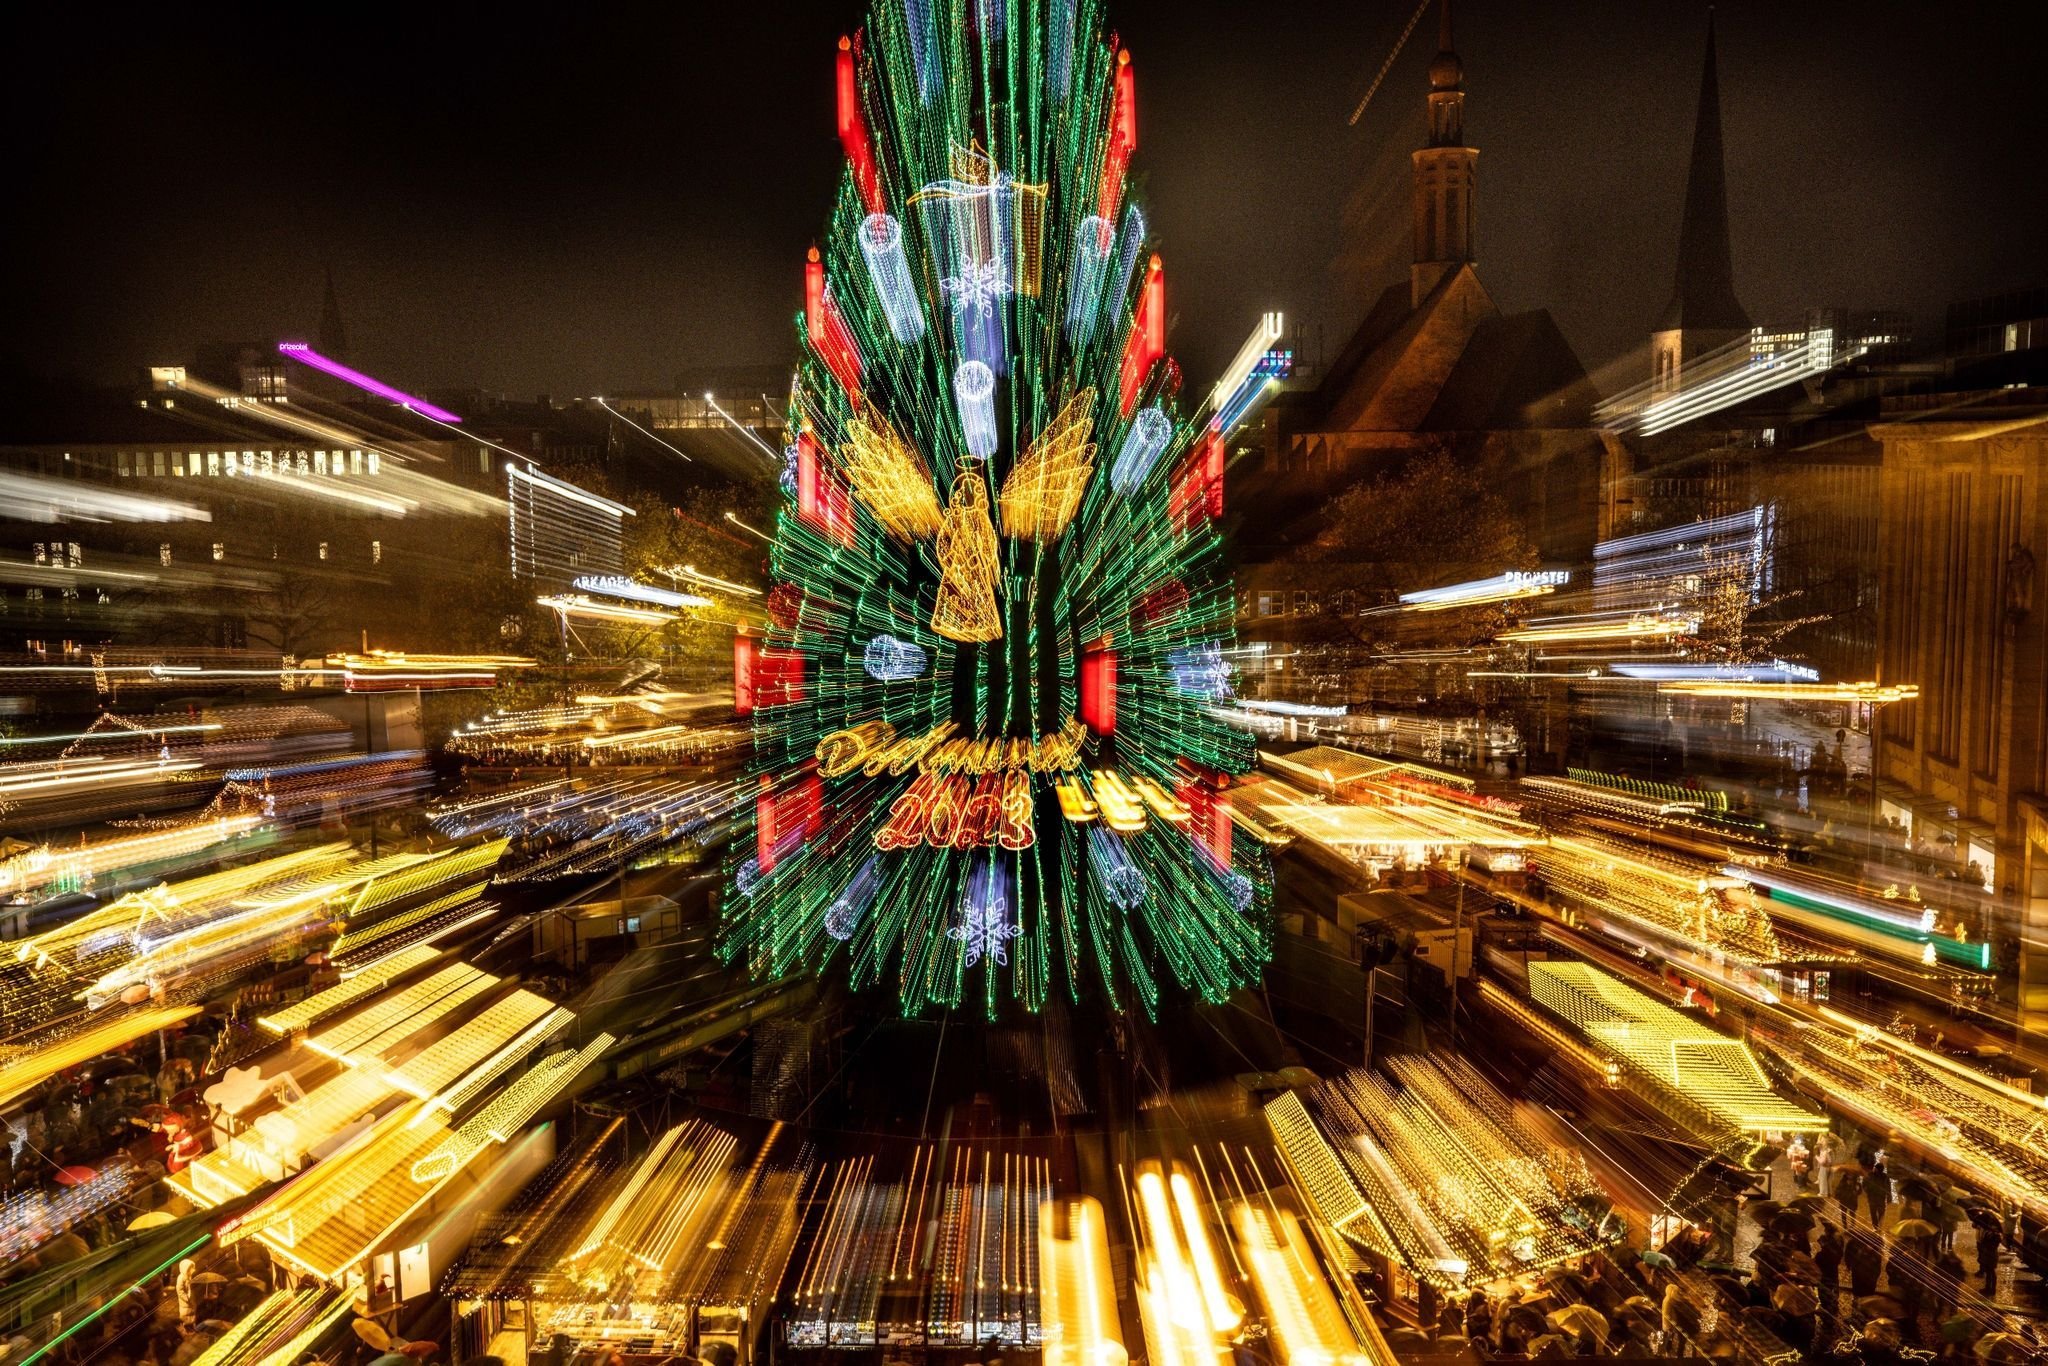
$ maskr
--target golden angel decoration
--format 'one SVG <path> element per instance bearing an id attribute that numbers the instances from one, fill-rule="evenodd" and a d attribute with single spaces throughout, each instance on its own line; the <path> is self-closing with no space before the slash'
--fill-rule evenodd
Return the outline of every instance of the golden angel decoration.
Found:
<path id="1" fill-rule="evenodd" d="M 999 639 L 1003 633 L 998 603 L 1000 569 L 997 538 L 991 518 L 986 484 L 978 470 L 967 464 L 956 476 L 937 536 L 936 547 L 941 576 L 931 622 L 934 632 L 954 641 L 971 643 Z"/>

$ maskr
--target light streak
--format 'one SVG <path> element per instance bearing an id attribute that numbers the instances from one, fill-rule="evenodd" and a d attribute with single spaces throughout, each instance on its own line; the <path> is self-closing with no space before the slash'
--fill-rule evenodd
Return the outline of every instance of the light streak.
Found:
<path id="1" fill-rule="evenodd" d="M 1161 407 L 1155 403 L 1143 409 L 1136 415 L 1111 467 L 1109 484 L 1118 493 L 1129 494 L 1142 485 L 1173 439 L 1174 426 Z"/>
<path id="2" fill-rule="evenodd" d="M 1226 406 L 1245 382 L 1251 378 L 1255 369 L 1284 334 L 1284 318 L 1280 311 L 1265 313 L 1212 388 L 1205 405 L 1220 424 Z"/>
<path id="3" fill-rule="evenodd" d="M 954 377 L 953 388 L 966 444 L 971 454 L 984 460 L 992 457 L 998 449 L 999 436 L 996 428 L 993 401 L 995 382 L 993 370 L 981 360 L 967 360 L 959 366 Z"/>
<path id="4" fill-rule="evenodd" d="M 1068 302 L 1065 320 L 1065 332 L 1069 342 L 1077 351 L 1086 348 L 1093 334 L 1101 307 L 1116 233 L 1113 225 L 1103 217 L 1092 214 L 1083 218 L 1078 225 L 1068 284 Z"/>
<path id="5" fill-rule="evenodd" d="M 767 444 L 754 432 L 752 428 L 741 422 L 719 404 L 711 391 L 706 391 L 703 396 L 704 400 L 719 416 L 736 429 L 758 448 L 774 463 L 780 463 L 783 457 Z"/>
<path id="6" fill-rule="evenodd" d="M 694 608 L 714 605 L 712 600 L 701 596 L 685 594 L 639 583 L 629 578 L 615 575 L 587 575 L 575 578 L 571 586 L 581 593 L 596 593 L 673 608 Z"/>
<path id="7" fill-rule="evenodd" d="M 1093 1196 L 1041 1204 L 1038 1215 L 1038 1247 L 1042 1284 L 1039 1313 L 1044 1335 L 1044 1366 L 1124 1366 L 1129 1356 L 1121 1340 L 1104 1211 Z M 1066 1237 L 1057 1235 L 1058 1215 L 1065 1211 Z"/>
<path id="8" fill-rule="evenodd" d="M 1490 578 L 1400 594 L 1399 601 L 1407 611 L 1436 611 L 1500 601 L 1509 601 L 1549 594 L 1569 581 L 1569 571 L 1510 571 Z"/>
<path id="9" fill-rule="evenodd" d="M 0 517 L 42 524 L 117 522 L 166 523 L 176 521 L 211 521 L 211 512 L 202 507 L 161 498 L 120 493 L 75 480 L 43 479 L 0 471 Z"/>
<path id="10" fill-rule="evenodd" d="M 1707 679 L 1661 682 L 1657 690 L 1661 693 L 1703 697 L 1812 702 L 1842 702 L 1881 705 L 1917 699 L 1920 691 L 1916 684 L 1771 682 Z"/>
<path id="11" fill-rule="evenodd" d="M 544 488 L 561 497 L 597 510 L 622 516 L 637 515 L 634 509 L 590 493 L 574 485 L 541 473 L 527 466 L 513 464 L 506 466 L 508 476 Z"/>
<path id="12" fill-rule="evenodd" d="M 1818 681 L 1818 672 L 1810 667 L 1775 658 L 1767 663 L 1744 664 L 1656 663 L 1614 663 L 1608 666 L 1613 673 L 1632 679 L 1650 681 L 1712 680 L 1751 682 L 1809 683 Z"/>
<path id="13" fill-rule="evenodd" d="M 910 344 L 919 340 L 925 333 L 925 322 L 915 283 L 910 273 L 902 244 L 902 227 L 898 220 L 886 213 L 872 213 L 864 220 L 857 237 L 877 299 L 881 304 L 892 334 L 899 343 Z"/>
<path id="14" fill-rule="evenodd" d="M 1497 638 L 1502 641 L 1530 644 L 1543 644 L 1601 640 L 1665 639 L 1697 633 L 1700 619 L 1694 616 L 1633 613 L 1619 617 L 1584 617 L 1539 619 L 1500 633 Z"/>
<path id="15" fill-rule="evenodd" d="M 693 582 L 712 585 L 730 592 L 748 596 L 760 596 L 763 591 L 759 588 L 741 584 L 704 573 L 696 569 L 694 565 L 685 564 L 665 568 L 658 571 L 674 579 L 687 579 Z"/>
<path id="16" fill-rule="evenodd" d="M 624 414 L 611 407 L 602 396 L 594 396 L 594 401 L 608 413 L 672 453 L 688 462 L 693 461 L 692 457 Z"/>
<path id="17" fill-rule="evenodd" d="M 135 739 L 138 735 L 153 737 L 162 735 L 217 731 L 224 728 L 220 723 L 195 723 L 158 726 L 149 725 L 128 731 L 91 731 L 63 734 L 0 738 L 0 746 L 31 745 L 62 742 L 77 742 L 112 739 Z"/>
<path id="18" fill-rule="evenodd" d="M 459 416 L 403 392 L 383 382 L 312 350 L 308 344 L 299 342 L 282 342 L 278 344 L 278 351 L 288 358 L 317 369 L 373 395 L 380 397 L 443 423 L 458 423 L 462 420 Z"/>

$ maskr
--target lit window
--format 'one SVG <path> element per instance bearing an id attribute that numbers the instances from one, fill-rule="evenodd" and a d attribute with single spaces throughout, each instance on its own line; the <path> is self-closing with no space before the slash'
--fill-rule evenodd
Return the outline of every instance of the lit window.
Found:
<path id="1" fill-rule="evenodd" d="M 153 474 L 157 477 L 165 476 L 165 453 L 161 451 L 155 451 L 152 456 Z"/>
<path id="2" fill-rule="evenodd" d="M 328 472 L 328 458 L 326 450 L 319 450 L 314 453 L 314 473 L 324 475 Z"/>
<path id="3" fill-rule="evenodd" d="M 82 551 L 79 543 L 71 542 L 68 545 L 68 562 L 71 567 L 79 567 L 82 563 Z"/>
<path id="4" fill-rule="evenodd" d="M 353 449 L 350 453 L 350 471 L 352 475 L 360 476 L 363 472 L 363 451 Z"/>
<path id="5" fill-rule="evenodd" d="M 206 473 L 210 476 L 218 476 L 220 472 L 220 465 L 219 452 L 209 451 L 206 455 Z"/>
<path id="6" fill-rule="evenodd" d="M 33 547 L 34 562 L 38 565 L 46 565 L 48 561 L 48 552 L 46 544 L 42 542 L 36 542 Z"/>
<path id="7" fill-rule="evenodd" d="M 319 543 L 318 552 L 319 559 L 323 561 L 327 560 L 329 555 L 329 544 L 326 542 Z"/>
<path id="8" fill-rule="evenodd" d="M 478 452 L 479 468 L 480 472 L 489 475 L 492 471 L 490 450 L 484 448 L 479 448 Z"/>
<path id="9" fill-rule="evenodd" d="M 381 563 L 381 540 L 373 540 L 371 543 L 371 556 L 373 565 Z"/>
<path id="10" fill-rule="evenodd" d="M 368 470 L 371 475 L 376 475 L 379 471 L 379 464 L 380 458 L 378 452 L 373 450 L 368 453 Z"/>
<path id="11" fill-rule="evenodd" d="M 126 477 L 130 475 L 130 454 L 124 450 L 117 452 L 117 472 L 119 476 Z"/>
<path id="12" fill-rule="evenodd" d="M 170 542 L 160 543 L 159 551 L 160 564 L 167 566 L 172 563 L 172 547 Z"/>
<path id="13" fill-rule="evenodd" d="M 187 453 L 186 463 L 189 474 L 196 476 L 202 473 L 204 469 L 204 453 L 195 450 Z"/>
<path id="14" fill-rule="evenodd" d="M 212 544 L 212 559 L 216 562 L 220 562 L 224 560 L 225 556 L 225 548 L 224 543 L 217 542 Z"/>
<path id="15" fill-rule="evenodd" d="M 267 476 L 274 474 L 274 453 L 268 449 L 260 453 L 260 461 L 261 473 Z"/>

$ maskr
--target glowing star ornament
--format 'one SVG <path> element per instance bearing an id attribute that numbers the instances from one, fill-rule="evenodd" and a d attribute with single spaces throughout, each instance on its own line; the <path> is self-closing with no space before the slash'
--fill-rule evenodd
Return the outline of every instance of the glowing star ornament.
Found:
<path id="1" fill-rule="evenodd" d="M 955 477 L 951 501 L 938 532 L 937 551 L 941 575 L 931 621 L 931 630 L 950 640 L 973 643 L 998 639 L 1003 633 L 997 598 L 1001 572 L 995 531 L 989 515 L 986 486 L 980 474 L 969 467 Z"/>
<path id="2" fill-rule="evenodd" d="M 960 905 L 960 922 L 947 930 L 947 936 L 963 945 L 963 966 L 971 969 L 987 958 L 998 966 L 1009 966 L 1009 944 L 1023 933 L 1012 919 L 1006 870 L 993 858 L 979 858 L 968 879 L 966 892 Z"/>
<path id="3" fill-rule="evenodd" d="M 1057 539 L 1073 520 L 1092 472 L 1096 447 L 1091 439 L 1095 390 L 1085 389 L 1070 398 L 1032 444 L 1005 481 L 999 500 L 1005 534 L 1013 538 L 1049 541 Z"/>

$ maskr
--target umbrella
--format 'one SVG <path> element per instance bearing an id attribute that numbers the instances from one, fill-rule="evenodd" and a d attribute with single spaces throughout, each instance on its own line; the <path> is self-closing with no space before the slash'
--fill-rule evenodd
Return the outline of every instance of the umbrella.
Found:
<path id="1" fill-rule="evenodd" d="M 1899 1183 L 1900 1193 L 1904 1196 L 1931 1201 L 1939 1197 L 1933 1184 L 1924 1177 L 1918 1175 L 1906 1178 Z"/>
<path id="2" fill-rule="evenodd" d="M 1980 1228 L 1998 1227 L 2002 1230 L 2003 1222 L 1996 1211 L 1987 1206 L 1970 1206 L 1969 1211 L 1970 1222 Z"/>
<path id="3" fill-rule="evenodd" d="M 1676 1263 L 1670 1256 L 1658 1250 L 1652 1249 L 1646 1249 L 1639 1253 L 1639 1258 L 1642 1263 L 1654 1268 L 1675 1269 Z"/>
<path id="4" fill-rule="evenodd" d="M 1624 1308 L 1639 1310 L 1651 1313 L 1659 1313 L 1658 1305 L 1647 1296 L 1638 1294 L 1629 1296 L 1623 1303 Z"/>
<path id="5" fill-rule="evenodd" d="M 1788 1208 L 1775 1215 L 1770 1222 L 1771 1231 L 1781 1236 L 1803 1236 L 1810 1233 L 1816 1218 L 1809 1210 Z"/>
<path id="6" fill-rule="evenodd" d="M 92 1167 L 80 1165 L 73 1165 L 58 1169 L 52 1178 L 59 1186 L 75 1186 L 90 1180 L 97 1174 Z"/>
<path id="7" fill-rule="evenodd" d="M 1787 1259 L 1783 1269 L 1784 1274 L 1793 1279 L 1808 1284 L 1818 1284 L 1823 1278 L 1822 1270 L 1816 1260 L 1809 1254 L 1802 1252 L 1795 1252 Z"/>
<path id="8" fill-rule="evenodd" d="M 1837 1175 L 1846 1174 L 1851 1174 L 1859 1176 L 1866 1175 L 1869 1169 L 1855 1162 L 1836 1163 L 1834 1170 Z"/>
<path id="9" fill-rule="evenodd" d="M 174 1216 L 167 1212 L 159 1210 L 141 1214 L 126 1225 L 127 1231 L 140 1231 L 160 1227 L 174 1222 Z"/>
<path id="10" fill-rule="evenodd" d="M 1565 1338 L 1556 1334 L 1543 1334 L 1529 1341 L 1525 1349 L 1527 1355 L 1533 1359 L 1547 1359 L 1570 1358 L 1572 1354 L 1572 1348 Z"/>
<path id="11" fill-rule="evenodd" d="M 1939 1231 L 1936 1225 L 1926 1220 L 1915 1218 L 1901 1220 L 1896 1223 L 1892 1231 L 1895 1237 L 1905 1239 L 1935 1237 Z"/>
<path id="12" fill-rule="evenodd" d="M 1977 1335 L 1977 1325 L 1973 1316 L 1966 1313 L 1959 1313 L 1944 1321 L 1940 1326 L 1940 1335 L 1943 1341 L 1963 1345 L 1969 1345 Z"/>
<path id="13" fill-rule="evenodd" d="M 433 1356 L 438 1349 L 438 1344 L 430 1340 L 416 1340 L 406 1343 L 400 1350 L 401 1354 L 416 1361 L 423 1361 Z"/>
<path id="14" fill-rule="evenodd" d="M 1777 1214 L 1785 1208 L 1784 1203 L 1771 1199 L 1756 1199 L 1744 1204 L 1743 1211 L 1757 1218 L 1760 1222 Z"/>
<path id="15" fill-rule="evenodd" d="M 209 1285 L 225 1284 L 229 1278 L 220 1273 L 208 1271 L 196 1274 L 193 1278 L 194 1284 Z"/>
<path id="16" fill-rule="evenodd" d="M 387 1351 L 390 1346 L 390 1338 L 384 1327 L 372 1320 L 359 1318 L 353 1321 L 352 1328 L 356 1335 L 368 1345 L 381 1351 Z"/>
<path id="17" fill-rule="evenodd" d="M 1986 1334 L 1975 1343 L 1974 1352 L 1981 1359 L 1989 1361 L 2012 1362 L 2024 1362 L 2032 1357 L 2032 1349 L 2024 1338 L 2008 1332 L 1999 1331 Z"/>
<path id="18" fill-rule="evenodd" d="M 1819 1307 L 1819 1300 L 1814 1290 L 1804 1285 L 1788 1283 L 1779 1285 L 1773 1293 L 1772 1302 L 1774 1307 L 1796 1317 L 1815 1313 Z"/>
<path id="19" fill-rule="evenodd" d="M 1582 1332 L 1589 1333 L 1602 1344 L 1606 1342 L 1610 1329 L 1608 1321 L 1600 1312 L 1585 1304 L 1570 1304 L 1549 1313 L 1545 1318 L 1549 1326 L 1561 1332 L 1575 1336 Z"/>
<path id="20" fill-rule="evenodd" d="M 1883 1295 L 1868 1295 L 1855 1300 L 1857 1308 L 1870 1317 L 1881 1319 L 1898 1319 L 1904 1315 L 1904 1306 L 1896 1299 Z"/>

